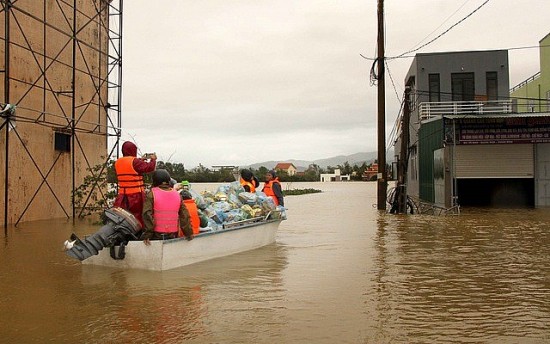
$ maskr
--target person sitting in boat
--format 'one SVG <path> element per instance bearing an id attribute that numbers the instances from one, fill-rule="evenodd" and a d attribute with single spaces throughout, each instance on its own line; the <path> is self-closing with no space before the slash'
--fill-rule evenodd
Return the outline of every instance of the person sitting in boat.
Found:
<path id="1" fill-rule="evenodd" d="M 266 179 L 265 184 L 262 190 L 265 194 L 273 199 L 276 206 L 284 206 L 284 200 L 280 182 L 274 170 L 271 170 L 266 173 L 265 177 Z"/>
<path id="2" fill-rule="evenodd" d="M 190 186 L 191 188 L 189 181 L 185 180 L 180 183 L 182 191 L 183 190 L 190 190 Z"/>
<path id="3" fill-rule="evenodd" d="M 202 213 L 198 208 L 191 194 L 188 190 L 181 190 L 180 193 L 182 199 L 188 211 L 189 211 L 190 217 L 191 226 L 193 230 L 193 234 L 195 235 L 199 234 L 201 227 L 206 227 L 208 224 L 208 217 L 202 214 Z"/>
<path id="4" fill-rule="evenodd" d="M 249 192 L 254 193 L 257 187 L 259 187 L 259 181 L 253 174 L 249 169 L 242 169 L 240 173 L 240 183 L 243 187 L 246 192 Z"/>
<path id="5" fill-rule="evenodd" d="M 190 183 L 186 180 L 185 180 L 180 183 L 178 183 L 176 182 L 174 186 L 173 186 L 175 190 L 181 193 L 183 189 L 184 190 L 189 190 L 190 188 Z"/>
<path id="6" fill-rule="evenodd" d="M 143 158 L 137 158 L 137 147 L 133 142 L 125 141 L 122 146 L 122 151 L 123 157 L 117 159 L 114 165 L 118 182 L 118 194 L 114 202 L 114 207 L 119 207 L 129 211 L 133 214 L 143 227 L 143 222 L 142 213 L 145 196 L 143 175 L 154 171 L 156 167 L 156 162 L 157 156 L 153 153 Z"/>
<path id="7" fill-rule="evenodd" d="M 152 179 L 152 187 L 146 196 L 143 208 L 144 232 L 141 237 L 146 245 L 150 245 L 150 240 L 160 240 L 177 238 L 180 228 L 185 237 L 189 240 L 193 239 L 193 232 L 190 221 L 190 215 L 179 193 L 170 186 L 170 174 L 164 169 L 159 169 L 153 172 Z"/>
<path id="8" fill-rule="evenodd" d="M 178 191 L 177 182 L 174 178 L 171 178 L 169 183 L 170 187 L 174 188 L 177 192 Z"/>

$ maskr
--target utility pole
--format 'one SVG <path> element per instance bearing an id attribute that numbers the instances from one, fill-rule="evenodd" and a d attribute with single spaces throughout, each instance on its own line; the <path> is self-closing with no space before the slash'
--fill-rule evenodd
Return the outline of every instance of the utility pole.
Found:
<path id="1" fill-rule="evenodd" d="M 7 0 L 4 7 L 4 12 L 5 16 L 4 21 L 4 26 L 5 38 L 4 42 L 5 46 L 4 51 L 4 99 L 7 105 L 10 103 L 10 21 L 12 2 L 11 0 Z M 10 123 L 9 110 L 8 112 L 3 125 L 5 132 L 5 145 L 4 160 L 5 158 L 4 167 L 4 226 L 5 234 L 7 237 L 8 231 L 8 220 L 9 186 L 9 135 Z"/>
<path id="2" fill-rule="evenodd" d="M 398 206 L 397 212 L 400 214 L 406 214 L 407 210 L 407 191 L 406 187 L 407 183 L 408 156 L 409 136 L 410 114 L 410 87 L 406 86 L 403 108 L 403 116 L 401 126 L 401 143 L 398 170 L 397 198 Z"/>
<path id="3" fill-rule="evenodd" d="M 384 50 L 384 22 L 383 15 L 384 9 L 383 0 L 378 0 L 378 55 L 377 59 L 378 103 L 378 170 L 377 182 L 378 184 L 377 193 L 377 210 L 386 210 L 387 186 L 386 159 L 385 134 L 385 84 L 384 69 L 385 65 Z"/>

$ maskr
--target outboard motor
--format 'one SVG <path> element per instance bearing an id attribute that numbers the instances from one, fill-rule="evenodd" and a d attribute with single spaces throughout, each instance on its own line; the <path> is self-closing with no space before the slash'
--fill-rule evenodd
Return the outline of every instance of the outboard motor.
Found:
<path id="1" fill-rule="evenodd" d="M 126 243 L 130 240 L 138 240 L 137 234 L 142 230 L 141 225 L 137 219 L 129 212 L 121 208 L 115 207 L 104 211 L 104 226 L 94 234 L 85 238 L 84 240 L 79 239 L 73 232 L 69 240 L 65 241 L 64 245 L 67 255 L 81 261 L 99 253 L 105 247 L 111 247 L 111 256 L 115 259 L 124 259 L 124 248 Z M 115 256 L 115 246 L 120 245 L 118 251 L 118 255 Z"/>

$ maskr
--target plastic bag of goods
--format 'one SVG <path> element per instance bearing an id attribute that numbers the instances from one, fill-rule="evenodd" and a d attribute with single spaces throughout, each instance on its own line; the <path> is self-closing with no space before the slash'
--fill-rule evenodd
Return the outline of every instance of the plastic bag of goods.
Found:
<path id="1" fill-rule="evenodd" d="M 245 192 L 241 192 L 238 196 L 242 203 L 252 205 L 256 204 L 258 197 L 256 194 L 256 193 Z"/>

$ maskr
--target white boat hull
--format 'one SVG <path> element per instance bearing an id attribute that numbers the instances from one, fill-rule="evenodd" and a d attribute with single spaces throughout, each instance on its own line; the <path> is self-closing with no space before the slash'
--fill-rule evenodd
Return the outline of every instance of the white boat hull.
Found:
<path id="1" fill-rule="evenodd" d="M 250 250 L 265 246 L 275 242 L 276 232 L 281 220 L 274 220 L 263 222 L 257 222 L 211 232 L 200 233 L 191 242 L 183 238 L 151 241 L 151 245 L 147 246 L 141 241 L 130 241 L 126 247 L 125 259 L 117 260 L 111 258 L 109 247 L 102 250 L 97 254 L 82 261 L 83 264 L 89 264 L 121 268 L 142 269 L 161 271 L 188 265 L 207 260 Z"/>

